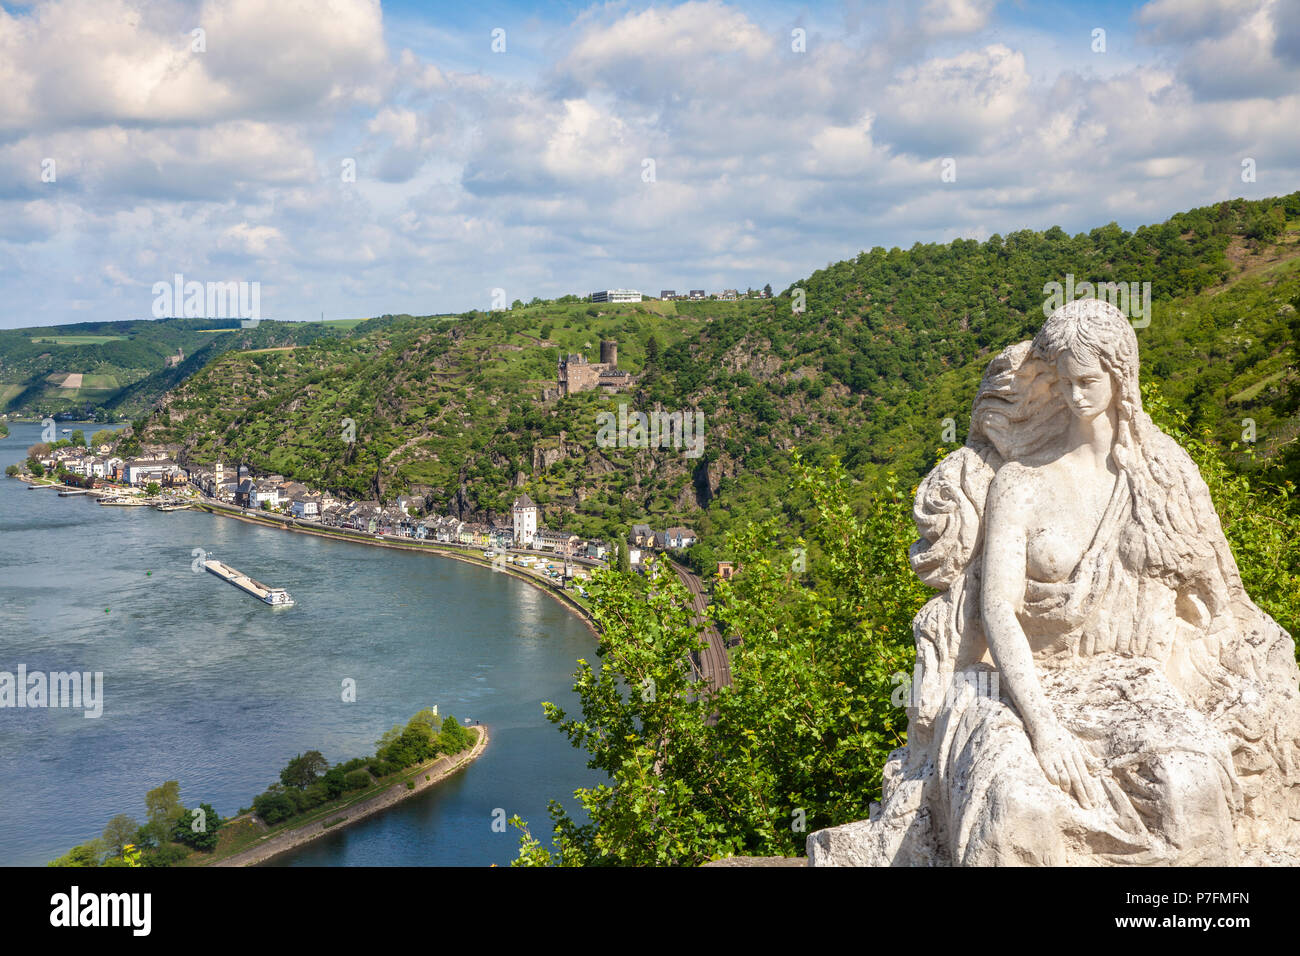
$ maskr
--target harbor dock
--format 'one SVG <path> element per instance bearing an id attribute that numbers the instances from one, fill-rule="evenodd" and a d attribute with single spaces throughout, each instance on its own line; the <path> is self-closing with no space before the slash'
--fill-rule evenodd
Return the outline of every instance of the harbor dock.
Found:
<path id="1" fill-rule="evenodd" d="M 285 589 L 270 587 L 219 561 L 209 559 L 204 561 L 204 566 L 207 571 L 219 577 L 271 606 L 292 606 L 295 602 Z"/>

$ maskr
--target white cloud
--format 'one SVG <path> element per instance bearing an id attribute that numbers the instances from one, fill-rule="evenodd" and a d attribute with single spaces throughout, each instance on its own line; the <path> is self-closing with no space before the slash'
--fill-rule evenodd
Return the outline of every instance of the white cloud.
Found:
<path id="1" fill-rule="evenodd" d="M 784 285 L 860 249 L 1060 224 L 1072 232 L 1116 219 L 1129 226 L 1234 195 L 1271 196 L 1300 186 L 1300 101 L 1293 7 L 1275 0 L 1155 0 L 1138 17 L 1145 45 L 1131 61 L 1109 55 L 1102 73 L 1086 58 L 1056 60 L 1042 51 L 1078 47 L 1085 35 L 1005 28 L 1017 5 L 953 0 L 898 9 L 879 4 L 797 20 L 808 32 L 807 52 L 790 50 L 791 22 L 720 2 L 591 7 L 570 22 L 511 26 L 511 62 L 491 58 L 481 29 L 457 32 L 449 16 L 424 32 L 394 28 L 385 42 L 383 14 L 371 0 L 271 3 L 248 0 L 51 0 L 0 13 L 0 273 L 7 294 L 0 325 L 72 318 L 76 302 L 106 316 L 148 315 L 147 285 L 173 274 L 261 279 L 266 313 L 299 318 L 484 308 L 496 285 L 523 299 L 613 285 L 648 288 Z M 1259 183 L 1240 183 L 1240 159 L 1257 159 Z M 189 30 L 205 28 L 207 52 L 189 52 Z M 44 157 L 58 159 L 57 183 L 39 181 Z M 941 182 L 940 160 L 957 158 L 957 181 Z M 344 157 L 357 160 L 356 183 L 339 176 Z M 641 177 L 646 157 L 655 160 L 655 182 Z M 464 50 L 483 49 L 483 67 Z"/>

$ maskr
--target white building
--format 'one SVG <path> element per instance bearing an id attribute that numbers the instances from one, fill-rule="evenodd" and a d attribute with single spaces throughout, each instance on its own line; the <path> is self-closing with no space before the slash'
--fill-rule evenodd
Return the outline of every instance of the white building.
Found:
<path id="1" fill-rule="evenodd" d="M 642 295 L 638 290 L 619 289 L 591 292 L 591 302 L 595 303 L 606 302 L 642 302 Z"/>
<path id="2" fill-rule="evenodd" d="M 319 514 L 319 503 L 317 499 L 309 497 L 302 497 L 292 501 L 290 507 L 291 513 L 298 518 L 316 518 Z"/>
<path id="3" fill-rule="evenodd" d="M 538 507 L 526 493 L 513 502 L 512 509 L 514 540 L 516 546 L 530 546 L 537 532 L 538 526 L 537 518 L 538 514 Z"/>

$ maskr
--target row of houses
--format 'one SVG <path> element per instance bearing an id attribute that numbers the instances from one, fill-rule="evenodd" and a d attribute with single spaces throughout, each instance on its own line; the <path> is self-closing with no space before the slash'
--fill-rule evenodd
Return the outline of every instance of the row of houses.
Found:
<path id="1" fill-rule="evenodd" d="M 411 514 L 423 503 L 412 497 L 403 495 L 387 506 L 376 500 L 352 501 L 335 497 L 279 475 L 252 476 L 243 465 L 232 474 L 220 462 L 212 466 L 198 466 L 188 470 L 189 481 L 204 495 L 238 507 L 277 511 L 337 529 L 504 550 L 514 547 L 603 560 L 609 549 L 604 541 L 580 539 L 571 533 L 537 527 L 537 507 L 526 495 L 515 503 L 516 514 L 511 521 L 471 522 L 448 516 L 420 516 Z M 532 513 L 526 528 L 520 526 L 519 512 Z"/>
<path id="2" fill-rule="evenodd" d="M 636 547 L 661 551 L 686 549 L 698 540 L 698 535 L 691 529 L 679 526 L 669 528 L 663 531 L 654 531 L 650 526 L 643 524 L 635 524 L 629 537 L 629 543 Z"/>
<path id="3" fill-rule="evenodd" d="M 185 482 L 184 470 L 169 458 L 140 458 L 126 459 L 110 454 L 106 446 L 98 453 L 79 446 L 65 446 L 54 450 L 39 459 L 43 467 L 56 472 L 60 466 L 69 473 L 87 478 L 100 479 L 107 482 L 140 486 L 156 483 L 163 487 L 170 487 Z"/>
<path id="4" fill-rule="evenodd" d="M 733 301 L 743 298 L 750 298 L 765 299 L 771 297 L 766 289 L 760 290 L 749 290 L 743 295 L 736 289 L 726 289 L 718 293 L 707 293 L 702 289 L 693 289 L 684 294 L 678 294 L 677 290 L 665 289 L 660 292 L 660 299 L 667 301 L 675 300 L 698 301 L 713 299 L 724 301 Z"/>

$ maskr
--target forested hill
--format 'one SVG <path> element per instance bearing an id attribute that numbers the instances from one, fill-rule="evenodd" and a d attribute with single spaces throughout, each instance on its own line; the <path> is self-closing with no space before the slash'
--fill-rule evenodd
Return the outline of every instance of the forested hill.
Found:
<path id="1" fill-rule="evenodd" d="M 25 417 L 51 415 L 104 421 L 149 413 L 165 393 L 225 351 L 310 342 L 349 334 L 356 322 L 298 323 L 263 321 L 253 328 L 242 328 L 239 319 L 173 319 L 75 323 L 67 325 L 0 330 L 0 411 Z"/>
<path id="2" fill-rule="evenodd" d="M 373 320 L 351 334 L 277 350 L 227 350 L 169 394 L 143 430 L 143 438 L 197 462 L 238 461 L 361 497 L 425 494 L 429 509 L 479 517 L 507 513 L 511 499 L 523 489 L 544 506 L 546 522 L 601 535 L 644 520 L 691 525 L 713 539 L 738 519 L 783 514 L 780 497 L 792 447 L 811 458 L 838 453 L 856 478 L 872 479 L 885 467 L 914 480 L 945 449 L 963 440 L 975 386 L 992 353 L 1035 332 L 1043 320 L 1044 286 L 1051 281 L 1151 283 L 1150 325 L 1139 330 L 1145 377 L 1226 443 L 1242 440 L 1243 419 L 1251 419 L 1261 454 L 1291 453 L 1297 429 L 1294 298 L 1300 297 L 1300 192 L 1276 199 L 1223 202 L 1128 232 L 1111 223 L 1072 237 L 1059 229 L 868 252 L 828 266 L 767 301 L 601 305 L 564 301 L 462 316 Z M 599 412 L 616 411 L 620 402 L 641 411 L 701 409 L 707 426 L 703 456 L 691 459 L 680 449 L 601 448 L 597 443 Z M 626 393 L 552 397 L 559 354 L 582 352 L 595 362 L 601 339 L 617 339 L 619 364 L 639 377 Z M 345 418 L 355 422 L 355 442 L 345 441 Z"/>

